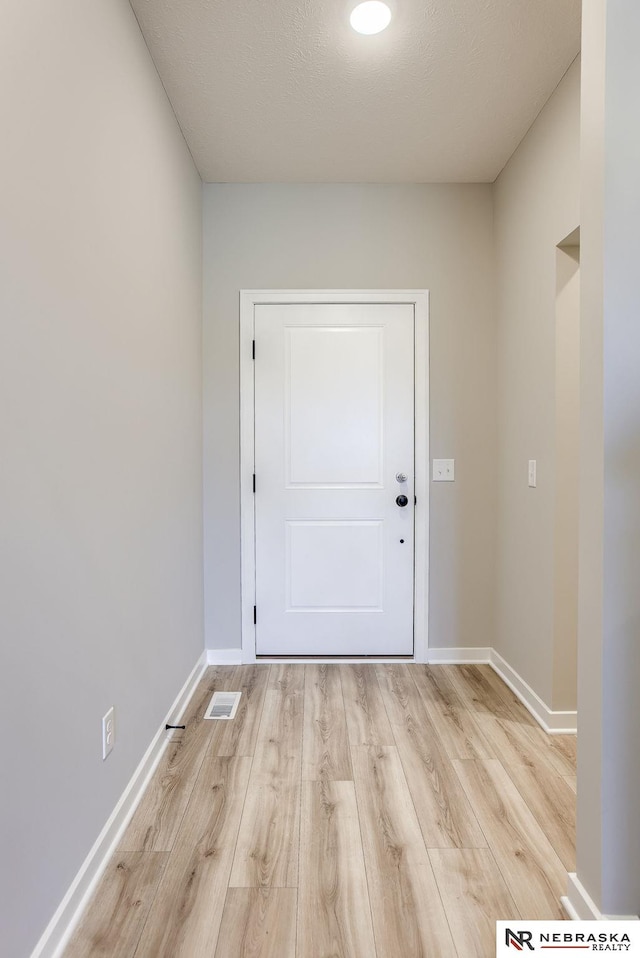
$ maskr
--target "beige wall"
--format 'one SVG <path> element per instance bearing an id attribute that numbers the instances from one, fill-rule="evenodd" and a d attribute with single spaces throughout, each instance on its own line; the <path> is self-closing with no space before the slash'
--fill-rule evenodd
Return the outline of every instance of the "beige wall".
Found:
<path id="1" fill-rule="evenodd" d="M 575 709 L 577 700 L 578 569 L 579 490 L 580 330 L 580 250 L 576 245 L 556 250 L 556 333 L 555 340 L 556 362 L 555 390 L 556 402 L 554 556 L 554 631 L 552 703 L 555 709 Z"/>
<path id="2" fill-rule="evenodd" d="M 202 650 L 201 475 L 201 185 L 128 3 L 123 0 L 7 0 L 3 5 L 0 51 L 0 484 L 1 695 L 3 732 L 0 902 L 3 955 L 24 958 L 36 944 Z M 118 744 L 106 763 L 101 759 L 101 717 L 112 704 L 116 707 Z"/>
<path id="3" fill-rule="evenodd" d="M 498 374 L 499 494 L 497 558 L 496 649 L 551 708 L 575 707 L 575 703 L 554 699 L 554 544 L 556 410 L 555 403 L 556 289 L 556 246 L 579 225 L 579 124 L 580 64 L 575 62 L 494 185 L 498 342 Z M 529 459 L 537 459 L 537 488 L 529 489 L 527 469 Z"/>
<path id="4" fill-rule="evenodd" d="M 603 214 L 606 3 L 601 0 L 585 0 L 583 7 L 582 44 L 581 171 L 581 392 L 579 556 L 578 685 L 579 712 L 576 871 L 580 881 L 599 907 L 602 902 L 602 813 L 603 697 L 602 693 L 603 559 L 604 444 L 603 439 Z"/>
<path id="5" fill-rule="evenodd" d="M 431 456 L 456 458 L 456 481 L 431 486 L 430 610 L 429 641 L 433 647 L 491 645 L 494 628 L 494 554 L 496 453 L 495 350 L 493 299 L 492 196 L 490 186 L 264 185 L 208 185 L 204 187 L 205 308 L 204 312 L 205 606 L 207 645 L 212 648 L 232 648 L 240 646 L 238 291 L 243 288 L 428 288 L 431 292 L 430 370 L 431 386 L 430 410 Z"/>
<path id="6" fill-rule="evenodd" d="M 581 139 L 581 356 L 579 567 L 578 666 L 578 695 L 579 711 L 576 870 L 580 880 L 598 906 L 602 904 L 602 806 L 603 698 L 602 694 L 603 498 L 603 330 L 602 315 L 603 293 L 603 208 L 606 3 L 601 0 L 584 0 L 582 30 Z"/>
<path id="7" fill-rule="evenodd" d="M 640 207 L 640 130 L 636 92 L 640 83 L 640 67 L 635 42 L 640 30 L 640 7 L 632 1 L 585 0 L 583 12 L 583 50 L 581 248 L 582 339 L 579 660 L 579 726 L 577 849 L 577 877 L 605 914 L 639 915 L 640 903 L 640 766 L 638 751 L 640 740 L 640 590 L 637 577 L 640 566 L 640 379 L 638 375 L 640 278 L 638 267 L 638 211 Z"/>

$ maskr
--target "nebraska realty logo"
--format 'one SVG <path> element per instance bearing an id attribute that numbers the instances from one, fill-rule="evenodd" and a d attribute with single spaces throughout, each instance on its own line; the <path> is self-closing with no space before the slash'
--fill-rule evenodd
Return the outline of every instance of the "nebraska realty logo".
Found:
<path id="1" fill-rule="evenodd" d="M 619 952 L 623 954 L 640 958 L 640 923 L 635 921 L 527 921 L 515 919 L 509 921 L 497 921 L 496 926 L 496 958 L 514 957 L 516 952 L 527 954 L 544 951 L 548 956 L 554 953 L 567 955 L 569 951 Z"/>

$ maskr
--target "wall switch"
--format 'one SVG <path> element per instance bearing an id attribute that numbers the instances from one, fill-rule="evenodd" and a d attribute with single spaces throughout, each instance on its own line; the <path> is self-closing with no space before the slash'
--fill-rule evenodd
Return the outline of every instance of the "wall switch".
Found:
<path id="1" fill-rule="evenodd" d="M 530 488 L 535 488 L 537 483 L 537 460 L 529 460 L 528 467 L 528 484 Z"/>
<path id="2" fill-rule="evenodd" d="M 112 706 L 102 719 L 102 757 L 104 761 L 113 749 L 115 742 L 115 710 Z"/>
<path id="3" fill-rule="evenodd" d="M 433 459 L 433 481 L 454 481 L 454 459 Z"/>

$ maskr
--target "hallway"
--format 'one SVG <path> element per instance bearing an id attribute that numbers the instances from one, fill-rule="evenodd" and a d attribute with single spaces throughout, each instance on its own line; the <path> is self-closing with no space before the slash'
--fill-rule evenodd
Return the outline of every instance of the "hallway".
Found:
<path id="1" fill-rule="evenodd" d="M 328 955 L 387 958 L 491 956 L 495 953 L 495 920 L 518 916 L 529 919 L 564 918 L 559 899 L 565 892 L 567 871 L 574 871 L 575 787 L 575 736 L 548 736 L 489 666 L 329 665 L 315 664 L 208 667 L 184 717 L 186 731 L 176 732 L 63 958 L 323 958 Z M 243 693 L 236 717 L 230 722 L 202 721 L 213 690 L 239 690 Z"/>

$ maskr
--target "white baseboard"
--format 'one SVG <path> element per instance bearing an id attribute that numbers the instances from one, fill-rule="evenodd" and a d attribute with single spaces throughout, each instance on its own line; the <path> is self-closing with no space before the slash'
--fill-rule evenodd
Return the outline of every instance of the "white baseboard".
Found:
<path id="1" fill-rule="evenodd" d="M 169 741 L 164 724 L 177 724 L 196 688 L 207 663 L 207 653 L 203 652 L 158 730 L 109 818 L 32 953 L 30 958 L 59 958 L 68 942 L 147 786 Z"/>
<path id="2" fill-rule="evenodd" d="M 615 921 L 632 920 L 639 920 L 638 915 L 617 915 L 603 914 L 592 899 L 575 873 L 568 873 L 567 896 L 562 898 L 561 901 L 567 913 L 572 920 L 611 920 Z"/>
<path id="3" fill-rule="evenodd" d="M 545 731 L 549 734 L 575 734 L 577 730 L 577 711 L 552 711 L 537 694 L 505 660 L 498 652 L 491 648 L 489 663 L 494 670 L 511 689 Z"/>
<path id="4" fill-rule="evenodd" d="M 452 648 L 427 648 L 427 663 L 432 664 L 486 664 L 490 662 L 491 649 L 487 647 L 482 648 L 464 647 L 456 647 Z"/>
<path id="5" fill-rule="evenodd" d="M 567 896 L 560 896 L 560 903 L 565 912 L 568 919 L 572 921 L 576 921 L 580 920 L 580 916 L 573 906 L 571 902 Z"/>
<path id="6" fill-rule="evenodd" d="M 567 893 L 566 898 L 561 899 L 567 913 L 573 920 L 603 920 L 604 916 L 597 907 L 578 878 L 576 873 L 568 873 L 567 880 Z"/>
<path id="7" fill-rule="evenodd" d="M 239 648 L 231 648 L 227 649 L 208 649 L 206 652 L 208 665 L 238 665 L 242 664 L 242 650 Z"/>

